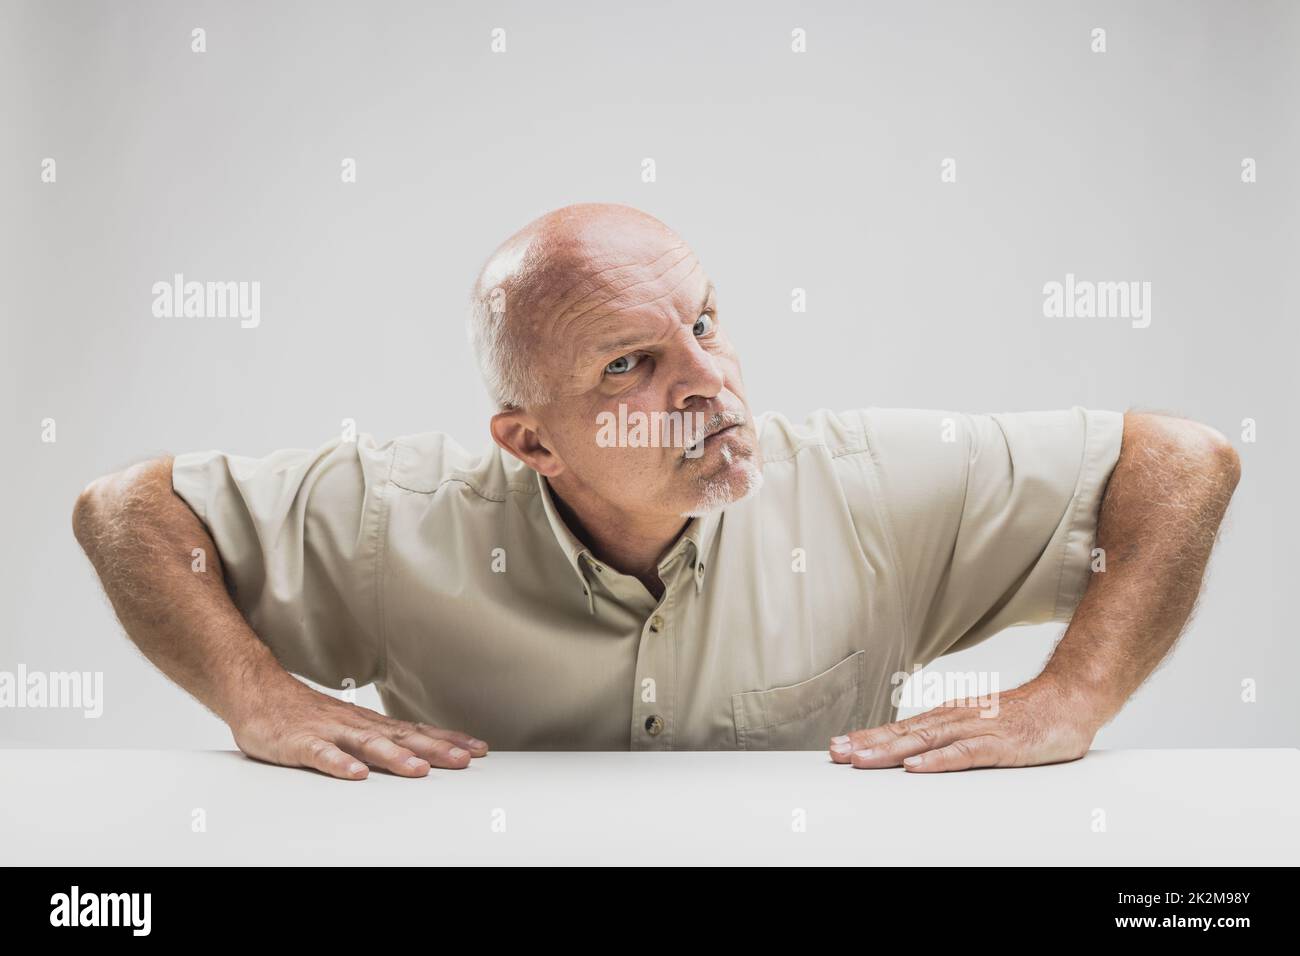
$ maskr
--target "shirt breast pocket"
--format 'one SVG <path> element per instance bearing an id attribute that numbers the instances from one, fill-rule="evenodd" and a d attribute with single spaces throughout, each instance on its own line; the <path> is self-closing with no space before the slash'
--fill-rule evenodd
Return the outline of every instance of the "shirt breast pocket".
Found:
<path id="1" fill-rule="evenodd" d="M 866 712 L 866 651 L 861 649 L 820 674 L 800 682 L 768 689 L 732 694 L 732 705 L 737 747 L 742 750 L 825 750 L 830 746 L 830 737 L 862 728 Z"/>

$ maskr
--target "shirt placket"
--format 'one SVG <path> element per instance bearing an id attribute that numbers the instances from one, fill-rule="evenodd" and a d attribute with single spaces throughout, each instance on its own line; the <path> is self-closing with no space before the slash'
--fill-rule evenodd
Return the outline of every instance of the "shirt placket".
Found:
<path id="1" fill-rule="evenodd" d="M 635 751 L 664 751 L 673 749 L 675 734 L 677 641 L 684 604 L 692 590 L 699 591 L 703 581 L 703 564 L 697 561 L 694 543 L 689 541 L 660 565 L 660 576 L 665 585 L 664 593 L 659 603 L 643 622 L 638 652 L 631 732 L 631 749 Z"/>

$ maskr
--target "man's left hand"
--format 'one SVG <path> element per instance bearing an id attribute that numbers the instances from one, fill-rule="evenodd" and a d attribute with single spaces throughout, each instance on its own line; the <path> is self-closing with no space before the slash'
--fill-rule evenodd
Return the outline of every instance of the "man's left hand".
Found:
<path id="1" fill-rule="evenodd" d="M 863 769 L 898 767 L 917 772 L 941 772 L 986 767 L 1017 767 L 1071 761 L 1086 755 L 1100 725 L 1085 695 L 1067 692 L 1058 682 L 1041 677 L 1004 693 L 949 702 L 910 718 L 832 738 L 830 749 L 831 760 Z"/>

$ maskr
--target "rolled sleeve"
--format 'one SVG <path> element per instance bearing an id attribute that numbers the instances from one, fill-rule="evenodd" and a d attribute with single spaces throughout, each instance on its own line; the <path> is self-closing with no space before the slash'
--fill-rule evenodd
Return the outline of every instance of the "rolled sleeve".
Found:
<path id="1" fill-rule="evenodd" d="M 1068 621 L 1081 599 L 1091 578 L 1098 520 L 1106 487 L 1119 455 L 1123 430 L 1123 414 L 1115 411 L 1077 409 L 1084 417 L 1084 444 L 1077 485 L 1071 500 L 1071 512 L 1063 526 L 1060 582 L 1052 621 Z"/>
<path id="2" fill-rule="evenodd" d="M 214 451 L 184 453 L 173 457 L 172 482 L 174 492 L 182 498 L 201 521 L 207 524 L 207 510 L 206 495 L 209 485 L 206 476 L 208 466 L 212 459 L 222 453 Z"/>
<path id="3" fill-rule="evenodd" d="M 377 446 L 368 434 L 351 441 L 333 440 L 313 449 L 282 449 L 258 459 L 210 450 L 175 455 L 172 473 L 173 488 L 203 522 L 217 547 L 223 572 L 236 606 L 286 669 L 329 687 L 342 687 L 350 677 L 358 687 L 374 681 L 382 672 L 383 640 L 378 611 L 378 590 L 386 481 L 391 465 L 391 445 Z"/>
<path id="4" fill-rule="evenodd" d="M 919 410 L 868 410 L 864 418 L 897 555 L 912 664 L 924 664 L 944 654 L 967 648 L 1010 626 L 1069 620 L 1088 584 L 1101 500 L 1119 455 L 1123 426 L 1123 413 L 1074 407 L 1069 409 L 981 415 Z"/>

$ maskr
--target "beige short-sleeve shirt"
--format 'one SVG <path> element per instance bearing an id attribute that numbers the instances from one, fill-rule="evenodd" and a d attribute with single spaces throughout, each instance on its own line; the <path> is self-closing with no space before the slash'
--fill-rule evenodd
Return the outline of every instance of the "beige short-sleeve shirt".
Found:
<path id="1" fill-rule="evenodd" d="M 236 605 L 287 670 L 330 687 L 376 684 L 387 714 L 472 733 L 499 750 L 825 749 L 832 735 L 893 720 L 896 676 L 1014 625 L 1068 620 L 1088 583 L 1099 505 L 1121 448 L 1122 413 L 1078 408 L 985 415 L 906 409 L 822 410 L 796 425 L 774 412 L 757 417 L 765 480 L 758 494 L 721 512 L 691 520 L 658 566 L 665 590 L 659 601 L 636 579 L 603 564 L 571 533 L 556 510 L 546 480 L 498 448 L 475 456 L 436 431 L 378 442 L 367 434 L 254 459 L 209 450 L 175 457 L 173 487 L 203 521 L 217 544 Z"/>

